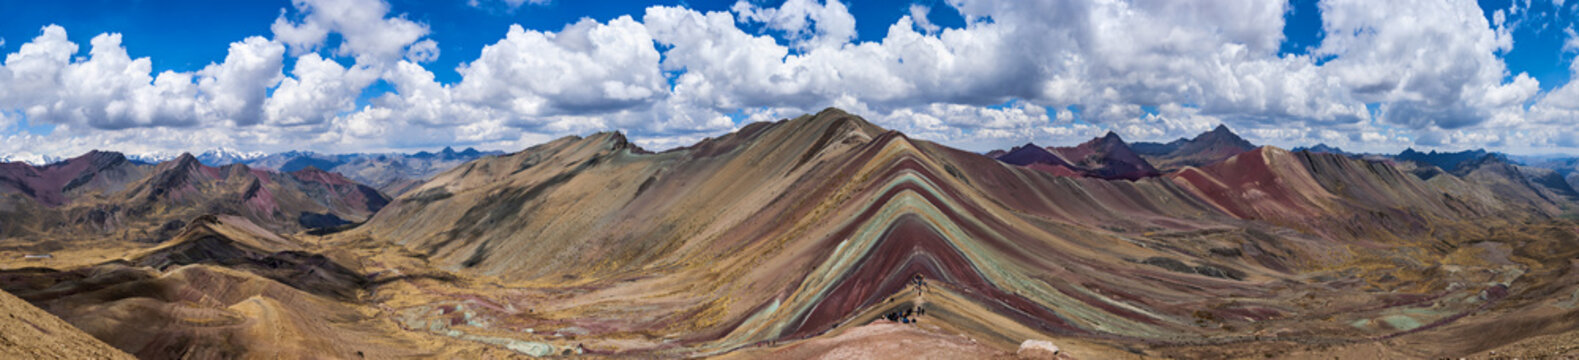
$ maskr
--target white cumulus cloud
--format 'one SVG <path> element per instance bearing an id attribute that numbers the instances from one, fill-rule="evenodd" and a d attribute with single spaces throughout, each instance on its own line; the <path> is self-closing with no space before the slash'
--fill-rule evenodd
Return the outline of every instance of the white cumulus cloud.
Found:
<path id="1" fill-rule="evenodd" d="M 294 22 L 283 13 L 271 24 L 271 29 L 277 39 L 291 46 L 297 54 L 315 50 L 325 45 L 329 32 L 338 33 L 341 37 L 341 43 L 335 50 L 336 55 L 351 56 L 364 63 L 393 61 L 405 54 L 408 47 L 429 33 L 427 25 L 408 20 L 404 16 L 387 17 L 391 5 L 381 0 L 293 0 L 292 5 L 305 16 Z"/>
<path id="2" fill-rule="evenodd" d="M 658 66 L 660 55 L 654 47 L 652 38 L 641 24 L 627 16 L 614 19 L 605 24 L 588 19 L 567 26 L 558 32 L 530 31 L 514 24 L 501 41 L 484 47 L 478 59 L 462 65 L 457 70 L 464 78 L 455 88 L 457 97 L 473 103 L 513 113 L 523 118 L 565 114 L 601 113 L 650 104 L 667 95 L 667 84 Z"/>
<path id="3" fill-rule="evenodd" d="M 439 82 L 430 66 L 439 58 L 441 35 L 381 0 L 295 0 L 274 19 L 269 32 L 230 43 L 226 59 L 194 72 L 154 71 L 150 59 L 129 57 L 118 33 L 100 34 L 84 46 L 71 42 L 61 26 L 44 27 L 37 37 L 10 50 L 0 68 L 0 110 L 7 122 L 56 123 L 55 134 L 14 134 L 16 144 L 39 145 L 55 138 L 48 151 L 76 151 L 96 140 L 114 146 L 179 150 L 197 144 L 268 150 L 302 148 L 357 151 L 472 144 L 514 149 L 562 135 L 620 129 L 645 146 L 674 147 L 736 128 L 738 117 L 750 121 L 784 118 L 836 105 L 917 137 L 982 151 L 1026 142 L 1067 143 L 1115 130 L 1129 140 L 1170 140 L 1226 124 L 1254 141 L 1292 146 L 1321 142 L 1350 149 L 1386 151 L 1405 147 L 1574 146 L 1573 118 L 1579 117 L 1579 84 L 1544 92 L 1533 76 L 1511 73 L 1504 58 L 1514 47 L 1511 30 L 1535 18 L 1524 4 L 1487 13 L 1471 0 L 1321 1 L 1323 40 L 1306 55 L 1280 54 L 1287 2 L 1255 0 L 1081 0 L 1059 1 L 963 0 L 909 5 L 878 39 L 859 40 L 849 3 L 839 0 L 788 0 L 775 7 L 741 0 L 726 9 L 702 11 L 681 6 L 657 6 L 604 21 L 588 19 L 540 29 L 511 25 L 475 54 L 442 54 L 459 61 L 457 82 Z M 941 5 L 964 16 L 965 25 L 946 29 L 927 17 Z M 394 88 L 358 107 L 357 99 L 379 80 Z M 514 8 L 539 1 L 507 0 L 502 3 L 477 1 L 471 6 Z"/>

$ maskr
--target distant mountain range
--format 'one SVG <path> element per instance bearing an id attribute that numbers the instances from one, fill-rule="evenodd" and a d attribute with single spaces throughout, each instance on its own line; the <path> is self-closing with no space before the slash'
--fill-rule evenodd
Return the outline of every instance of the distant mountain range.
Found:
<path id="1" fill-rule="evenodd" d="M 48 165 L 0 163 L 0 288 L 131 354 L 199 357 L 466 358 L 544 356 L 807 358 L 839 352 L 799 351 L 862 334 L 939 334 L 911 344 L 954 338 L 989 349 L 949 358 L 1009 358 L 1023 339 L 1054 339 L 1088 360 L 1126 357 L 1279 358 L 1287 348 L 1317 346 L 1318 355 L 1345 357 L 1455 358 L 1550 335 L 1574 338 L 1579 309 L 1565 306 L 1579 287 L 1572 260 L 1579 257 L 1579 195 L 1557 170 L 1520 165 L 1495 152 L 1357 155 L 1254 146 L 1224 127 L 1174 142 L 1129 144 L 1114 133 L 1065 147 L 1020 146 L 986 156 L 907 136 L 833 108 L 792 119 L 754 123 L 728 134 L 662 152 L 647 152 L 616 131 L 566 137 L 500 156 L 454 150 L 394 156 L 280 153 L 214 167 L 187 153 L 149 166 L 103 150 Z M 392 198 L 337 172 L 402 175 L 422 166 L 448 168 Z"/>
<path id="2" fill-rule="evenodd" d="M 1057 176 L 1066 176 L 1134 180 L 1177 172 L 1184 169 L 1208 166 L 1256 149 L 1255 145 L 1235 134 L 1224 125 L 1190 139 L 1180 139 L 1167 143 L 1140 142 L 1127 145 L 1117 134 L 1111 133 L 1073 147 L 1043 147 L 1030 143 L 1005 150 L 994 150 L 984 155 L 1009 164 L 1022 166 Z M 1501 196 L 1529 199 L 1579 198 L 1579 158 L 1545 157 L 1536 158 L 1528 164 L 1512 160 L 1510 156 L 1481 149 L 1455 152 L 1420 152 L 1410 148 L 1396 155 L 1355 154 L 1323 144 L 1294 148 L 1293 153 L 1327 154 L 1394 162 L 1423 180 L 1429 180 L 1441 174 L 1450 174 L 1456 177 L 1477 177 Z M 1545 206 L 1549 211 L 1557 211 L 1555 207 Z"/>
<path id="3" fill-rule="evenodd" d="M 1255 149 L 1257 146 L 1242 138 L 1222 124 L 1212 130 L 1201 134 L 1191 139 L 1179 139 L 1165 144 L 1140 142 L 1133 145 L 1135 151 L 1163 170 L 1175 170 L 1189 166 L 1200 166 L 1222 160 Z"/>
<path id="4" fill-rule="evenodd" d="M 1343 155 L 1354 155 L 1339 148 L 1330 146 L 1324 143 L 1321 143 L 1316 145 L 1307 147 L 1297 147 L 1290 150 L 1296 152 L 1307 151 L 1315 153 L 1323 153 Z"/>
<path id="5" fill-rule="evenodd" d="M 1254 145 L 1222 126 L 1191 139 L 1180 139 L 1165 144 L 1144 142 L 1129 144 L 1113 132 L 1072 147 L 1041 147 L 1034 144 L 1028 144 L 1010 149 L 990 152 L 985 155 L 1007 163 L 1024 166 L 1062 176 L 1081 176 L 1105 179 L 1117 179 L 1136 180 L 1141 178 L 1160 176 L 1166 171 L 1172 171 L 1189 166 L 1200 166 L 1216 162 L 1255 149 Z"/>
<path id="6" fill-rule="evenodd" d="M 239 163 L 245 164 L 253 160 L 267 156 L 269 154 L 262 152 L 245 152 L 222 148 L 218 148 L 201 153 L 196 155 L 196 159 L 205 165 L 212 166 L 221 166 Z"/>
<path id="7" fill-rule="evenodd" d="M 1034 144 L 1027 144 L 999 154 L 996 158 L 1007 163 L 1031 167 L 1058 175 L 1071 176 L 1077 175 L 1108 179 L 1122 179 L 1133 180 L 1161 175 L 1159 171 L 1129 147 L 1117 134 L 1110 132 L 1105 136 L 1071 147 L 1040 147 Z"/>
<path id="8" fill-rule="evenodd" d="M 384 206 L 390 198 L 374 189 L 357 183 L 338 174 L 310 168 L 289 172 L 281 172 L 235 164 L 216 167 L 205 165 L 188 153 L 154 165 L 136 163 L 117 152 L 92 151 L 86 154 L 44 166 L 16 162 L 0 163 L 0 219 L 0 238 L 79 236 L 94 240 L 160 241 L 185 225 L 184 221 L 203 214 L 241 215 L 272 231 L 289 232 L 305 229 L 330 227 L 363 220 Z"/>
<path id="9" fill-rule="evenodd" d="M 211 166 L 220 166 L 238 163 L 246 163 L 269 155 L 268 153 L 259 151 L 249 152 L 220 147 L 195 154 L 194 156 L 200 163 Z M 131 153 L 125 154 L 126 158 L 134 162 L 145 164 L 155 164 L 175 159 L 184 153 L 151 152 L 149 153 Z"/>
<path id="10" fill-rule="evenodd" d="M 24 163 L 35 165 L 45 165 L 58 162 L 65 160 L 65 158 L 45 155 L 0 155 L 0 163 L 9 163 L 13 162 Z"/>
<path id="11" fill-rule="evenodd" d="M 193 156 L 202 165 L 218 167 L 234 164 L 241 164 L 256 168 L 270 169 L 290 173 L 311 167 L 341 174 L 359 183 L 369 185 L 390 196 L 397 196 L 431 176 L 465 162 L 486 156 L 502 155 L 503 151 L 480 151 L 470 147 L 457 152 L 449 146 L 437 152 L 397 153 L 372 153 L 322 154 L 310 151 L 290 151 L 270 154 L 261 152 L 244 152 L 224 148 L 212 149 Z M 139 164 L 150 165 L 173 160 L 182 154 L 147 153 L 123 156 L 128 161 Z M 16 162 L 39 166 L 62 162 L 65 158 L 41 157 L 13 158 L 0 156 L 0 163 Z"/>
<path id="12" fill-rule="evenodd" d="M 1411 148 L 1405 150 L 1393 158 L 1402 161 L 1409 161 L 1438 167 L 1449 172 L 1456 172 L 1460 166 L 1472 161 L 1478 160 L 1490 154 L 1482 149 L 1457 152 L 1443 152 L 1431 151 L 1427 153 L 1418 152 Z"/>
<path id="13" fill-rule="evenodd" d="M 293 172 L 311 167 L 339 173 L 357 182 L 371 186 L 391 196 L 397 196 L 435 175 L 467 161 L 486 156 L 502 155 L 500 151 L 480 151 L 472 148 L 456 151 L 449 146 L 437 152 L 418 152 L 413 154 L 387 153 L 324 154 L 302 151 L 293 151 L 266 155 L 238 161 L 251 166 L 271 169 L 287 172 Z"/>
<path id="14" fill-rule="evenodd" d="M 1126 143 L 1114 132 L 1072 147 L 1043 146 L 1030 143 L 1004 150 L 994 150 L 984 154 L 1008 163 L 1036 168 L 1054 174 L 1069 176 L 1086 176 L 1107 179 L 1136 179 L 1178 170 L 1187 166 L 1202 166 L 1257 148 L 1225 126 L 1220 125 L 1212 130 L 1188 139 L 1182 138 L 1167 143 L 1147 142 Z M 465 162 L 486 156 L 503 155 L 503 151 L 480 151 L 470 147 L 460 151 L 447 146 L 438 152 L 322 154 L 310 151 L 290 151 L 277 153 L 247 152 L 224 148 L 212 149 L 193 156 L 197 161 L 208 166 L 243 164 L 251 167 L 293 172 L 310 167 L 338 173 L 356 182 L 370 186 L 392 197 L 400 195 L 435 175 Z M 1496 155 L 1514 165 L 1551 170 L 1579 189 L 1579 157 L 1550 156 L 1513 156 L 1479 149 L 1454 152 L 1421 152 L 1410 148 L 1396 155 L 1354 153 L 1324 144 L 1292 148 L 1292 152 L 1310 152 L 1401 161 L 1434 166 L 1450 173 L 1458 172 L 1460 166 L 1489 155 Z M 59 163 L 68 160 L 60 157 L 0 155 L 0 163 L 24 163 L 37 166 Z M 140 164 L 156 164 L 174 159 L 181 154 L 146 153 L 124 155 L 125 160 Z"/>

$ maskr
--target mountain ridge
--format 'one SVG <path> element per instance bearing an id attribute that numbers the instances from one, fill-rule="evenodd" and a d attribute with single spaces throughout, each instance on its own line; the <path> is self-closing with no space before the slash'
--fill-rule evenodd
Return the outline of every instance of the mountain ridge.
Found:
<path id="1" fill-rule="evenodd" d="M 208 167 L 189 154 L 161 165 L 127 197 L 153 200 L 130 207 L 180 216 L 161 239 L 67 271 L 0 270 L 0 285 L 135 354 L 157 339 L 194 354 L 322 354 L 357 357 L 342 341 L 376 357 L 582 354 L 658 358 L 718 356 L 774 357 L 896 325 L 965 340 L 1001 357 L 1029 339 L 1049 339 L 1080 358 L 1299 356 L 1298 345 L 1321 346 L 1322 355 L 1347 354 L 1396 343 L 1401 357 L 1451 357 L 1503 348 L 1518 338 L 1572 334 L 1579 310 L 1551 305 L 1579 288 L 1579 279 L 1566 275 L 1579 251 L 1579 227 L 1565 219 L 1575 200 L 1554 171 L 1537 171 L 1491 155 L 1452 172 L 1411 162 L 1261 146 L 1223 157 L 1246 144 L 1211 131 L 1189 145 L 1206 155 L 1165 157 L 1179 168 L 1132 179 L 1089 175 L 1104 169 L 1133 170 L 1151 162 L 1112 133 L 1064 149 L 1025 144 L 991 158 L 881 128 L 854 114 L 832 108 L 795 118 L 748 124 L 734 132 L 662 152 L 649 152 L 615 131 L 563 137 L 515 152 L 465 161 L 414 186 L 355 224 L 307 233 L 258 208 L 346 207 L 356 180 L 311 165 L 286 173 L 243 166 Z M 1071 169 L 1064 175 L 1001 159 L 1016 153 Z M 66 257 L 81 244 L 39 243 L 21 249 Z M 193 314 L 217 329 L 168 321 Z M 238 215 L 204 216 L 226 204 L 241 206 Z M 135 336 L 125 335 L 129 323 L 158 324 Z M 342 202 L 318 201 L 312 191 L 336 194 Z M 1484 333 L 1504 334 L 1475 341 L 1460 341 Z M 298 348 L 269 347 L 289 338 Z M 134 289 L 144 292 L 99 292 L 101 288 Z M 152 311 L 114 311 L 136 304 Z"/>
<path id="2" fill-rule="evenodd" d="M 1160 283 L 1094 274 L 1146 274 L 1211 288 L 1208 294 L 1249 294 L 1261 291 L 1243 282 L 1278 281 L 1349 244 L 1390 249 L 1431 233 L 1421 223 L 1455 227 L 1473 219 L 1495 224 L 1531 216 L 1495 197 L 1443 196 L 1487 191 L 1473 183 L 1437 184 L 1420 179 L 1383 162 L 1259 147 L 1199 167 L 1187 166 L 1166 176 L 1124 180 L 1061 176 L 964 152 L 878 128 L 839 110 L 789 120 L 745 126 L 738 132 L 656 155 L 632 150 L 615 133 L 562 138 L 523 151 L 463 165 L 402 196 L 368 222 L 343 236 L 400 244 L 448 270 L 527 283 L 552 281 L 606 289 L 611 296 L 664 283 L 709 293 L 744 285 L 721 279 L 748 279 L 765 292 L 731 298 L 740 305 L 722 305 L 680 294 L 674 301 L 689 304 L 665 313 L 718 313 L 730 320 L 703 323 L 655 314 L 630 316 L 697 326 L 700 332 L 686 340 L 705 352 L 762 341 L 791 341 L 814 337 L 863 318 L 917 274 L 941 281 L 937 296 L 1039 332 L 1072 336 L 1157 338 L 1161 334 L 1198 333 L 1199 329 L 1166 325 L 1189 322 L 1190 313 L 1158 303 L 1132 304 L 1138 311 L 1108 307 L 1076 288 L 1098 288 L 1130 298 L 1195 299 Z M 1146 238 L 1155 233 L 1189 234 L 1248 223 L 1285 231 L 1244 258 L 1215 258 L 1136 246 L 1119 238 Z M 1048 288 L 1008 290 L 993 284 L 1042 283 L 1025 274 L 1049 274 L 1078 280 L 1053 282 Z M 1216 137 L 1194 146 L 1219 156 L 1243 144 Z M 1030 143 L 1003 153 L 1043 157 L 1054 153 Z M 937 320 L 977 329 L 980 321 L 946 316 Z M 632 307 L 664 306 L 635 296 Z M 1076 264 L 1089 270 L 1076 272 L 1050 264 Z M 1282 314 L 1300 311 L 1281 307 L 1261 310 Z M 1279 316 L 1238 314 L 1269 322 Z M 978 267 L 989 262 L 999 271 L 985 272 Z M 1088 142 L 1099 149 L 1107 137 Z M 539 264 L 527 270 L 514 264 Z"/>
<path id="3" fill-rule="evenodd" d="M 1220 124 L 1212 130 L 1200 134 L 1193 138 L 1187 139 L 1182 138 L 1165 144 L 1153 143 L 1136 143 L 1135 149 L 1141 156 L 1162 170 L 1169 171 L 1189 166 L 1201 166 L 1216 162 L 1258 148 L 1253 144 L 1238 136 L 1225 125 Z"/>

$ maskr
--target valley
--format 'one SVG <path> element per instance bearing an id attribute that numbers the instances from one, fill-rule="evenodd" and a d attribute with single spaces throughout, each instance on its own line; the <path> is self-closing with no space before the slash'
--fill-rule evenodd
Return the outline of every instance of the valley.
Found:
<path id="1" fill-rule="evenodd" d="M 285 172 L 235 164 L 213 167 L 187 155 L 153 165 L 136 164 L 115 153 L 95 152 L 42 168 L 11 162 L 0 177 L 0 288 L 124 353 L 142 358 L 283 357 L 400 358 L 590 357 L 595 358 L 994 358 L 1015 357 L 1027 341 L 1048 341 L 1060 348 L 1057 358 L 1412 358 L 1573 355 L 1579 331 L 1579 224 L 1571 217 L 1579 196 L 1561 175 L 1484 154 L 1446 169 L 1428 162 L 1251 146 L 1224 127 L 1176 143 L 1132 145 L 1113 134 L 1071 147 L 1025 146 L 985 155 L 915 139 L 833 108 L 798 118 L 748 124 L 737 131 L 673 150 L 651 153 L 616 132 L 566 137 L 512 153 L 478 156 L 393 193 L 314 167 Z"/>

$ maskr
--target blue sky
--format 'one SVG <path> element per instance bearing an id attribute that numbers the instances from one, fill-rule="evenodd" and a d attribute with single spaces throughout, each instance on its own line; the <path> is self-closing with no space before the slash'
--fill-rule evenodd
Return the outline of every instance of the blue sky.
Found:
<path id="1" fill-rule="evenodd" d="M 213 62 L 222 61 L 229 43 L 248 36 L 268 33 L 270 24 L 280 12 L 292 8 L 289 1 L 132 1 L 97 0 L 81 2 L 0 1 L 1 11 L 9 20 L 0 24 L 0 38 L 21 40 L 35 36 L 43 25 L 57 24 L 71 30 L 71 40 L 84 43 L 99 33 L 116 32 L 128 35 L 124 41 L 130 56 L 152 58 L 154 70 L 196 71 Z M 392 12 L 429 25 L 432 29 L 431 37 L 439 41 L 441 53 L 465 56 L 443 56 L 429 65 L 440 82 L 457 82 L 461 76 L 453 70 L 459 63 L 470 60 L 486 45 L 497 41 L 513 23 L 530 29 L 555 30 L 584 18 L 606 21 L 622 15 L 638 14 L 651 5 L 685 6 L 701 11 L 727 11 L 735 2 L 731 0 L 664 1 L 564 1 L 510 8 L 507 4 L 495 3 L 472 6 L 463 1 L 390 0 Z M 851 14 L 856 17 L 857 41 L 879 40 L 886 34 L 887 26 L 908 13 L 911 4 L 937 5 L 941 0 L 925 1 L 867 1 L 849 4 Z M 932 20 L 942 26 L 961 27 L 965 19 L 945 5 L 932 14 Z M 385 84 L 372 89 L 369 94 L 390 90 Z M 775 6 L 784 1 L 767 1 L 760 4 Z M 82 8 L 94 8 L 90 13 Z"/>
<path id="2" fill-rule="evenodd" d="M 1542 88 L 1548 90 L 1567 83 L 1569 76 L 1568 64 L 1574 59 L 1574 53 L 1563 51 L 1563 44 L 1570 36 L 1563 31 L 1573 26 L 1575 18 L 1575 9 L 1572 3 L 1560 8 L 1555 4 L 1548 2 L 1530 3 L 1531 13 L 1539 14 L 1516 27 L 1513 33 L 1515 47 L 1504 56 L 1512 73 L 1526 72 L 1541 82 Z M 1496 9 L 1506 9 L 1512 5 L 1512 1 L 1480 1 L 1482 7 L 1489 19 Z"/>
<path id="3" fill-rule="evenodd" d="M 56 23 L 72 31 L 72 40 L 83 44 L 99 33 L 116 32 L 127 34 L 125 44 L 131 56 L 152 58 L 155 70 L 194 71 L 222 59 L 228 43 L 253 35 L 267 34 L 271 23 L 281 11 L 291 9 L 291 1 L 146 1 L 87 0 L 66 2 L 36 1 L 0 1 L 0 10 L 8 20 L 0 24 L 0 36 L 14 46 L 36 35 L 43 26 Z M 728 11 L 734 0 L 660 1 L 563 1 L 537 5 L 527 4 L 511 10 L 506 4 L 469 5 L 464 1 L 438 1 L 390 0 L 392 12 L 431 25 L 433 38 L 439 40 L 443 53 L 473 56 L 484 46 L 498 40 L 511 24 L 520 24 L 529 29 L 555 30 L 583 18 L 605 21 L 622 15 L 639 14 L 652 5 L 678 5 L 704 11 Z M 936 6 L 943 1 L 866 1 L 848 4 L 856 19 L 857 40 L 878 40 L 886 33 L 887 26 L 908 13 L 911 3 Z M 469 58 L 448 55 L 432 64 L 440 81 L 451 82 L 458 80 L 458 74 L 448 71 Z M 946 26 L 961 27 L 965 19 L 945 5 L 932 14 L 933 21 Z M 769 5 L 783 4 L 771 1 L 758 3 Z"/>
<path id="4" fill-rule="evenodd" d="M 1574 30 L 1576 2 L 1295 0 L 1287 4 L 1254 0 L 1100 2 L 960 0 L 882 1 L 540 1 L 303 0 L 299 1 L 0 1 L 0 53 L 20 59 L 24 43 L 75 46 L 75 53 L 34 53 L 35 66 L 18 61 L 0 69 L 0 83 L 16 91 L 0 92 L 0 155 L 21 159 L 71 155 L 92 148 L 163 154 L 222 147 L 252 151 L 400 151 L 454 145 L 513 150 L 560 136 L 607 130 L 623 130 L 646 147 L 669 148 L 730 131 L 747 121 L 772 120 L 837 105 L 914 136 L 977 151 L 1029 142 L 1070 143 L 1114 130 L 1132 141 L 1164 141 L 1226 124 L 1259 143 L 1291 147 L 1321 142 L 1364 151 L 1487 148 L 1518 153 L 1575 153 L 1579 89 L 1567 89 L 1578 44 Z M 101 39 L 108 55 L 99 58 L 96 39 Z"/>

